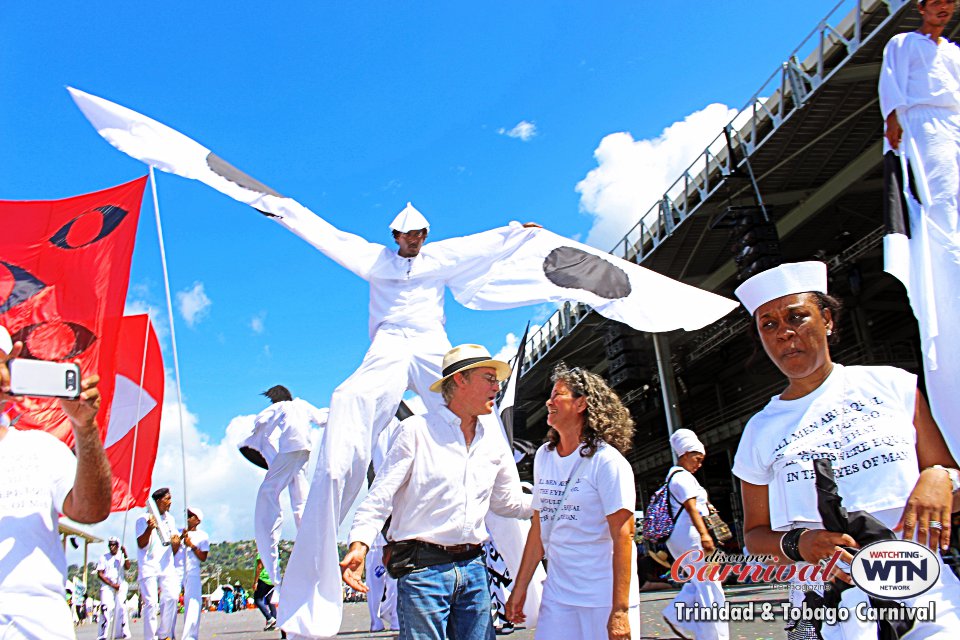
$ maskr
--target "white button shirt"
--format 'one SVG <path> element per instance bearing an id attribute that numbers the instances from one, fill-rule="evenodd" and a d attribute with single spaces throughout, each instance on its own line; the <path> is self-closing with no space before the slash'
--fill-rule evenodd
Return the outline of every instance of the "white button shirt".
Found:
<path id="1" fill-rule="evenodd" d="M 416 539 L 441 545 L 478 544 L 490 538 L 483 522 L 488 510 L 505 517 L 528 518 L 532 516 L 531 497 L 522 493 L 516 467 L 496 416 L 492 414 L 479 416 L 474 441 L 467 447 L 458 417 L 444 405 L 438 412 L 409 418 L 402 423 L 368 494 L 356 511 L 349 542 L 359 541 L 371 548 L 388 515 L 393 515 L 388 537 L 392 540 Z"/>
<path id="2" fill-rule="evenodd" d="M 919 105 L 948 108 L 955 111 L 960 110 L 960 47 L 942 37 L 939 44 L 921 34 L 913 32 L 895 35 L 885 47 L 879 85 L 880 110 L 885 119 L 891 111 L 900 108 L 906 109 Z"/>

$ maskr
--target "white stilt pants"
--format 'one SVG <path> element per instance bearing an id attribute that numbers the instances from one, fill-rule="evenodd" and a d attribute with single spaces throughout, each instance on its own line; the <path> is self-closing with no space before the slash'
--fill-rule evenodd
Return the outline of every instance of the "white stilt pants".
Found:
<path id="1" fill-rule="evenodd" d="M 387 573 L 382 560 L 383 550 L 381 546 L 377 545 L 371 549 L 366 558 L 366 582 L 369 589 L 367 596 L 368 609 L 371 621 L 370 632 L 382 631 L 385 627 L 385 623 L 389 624 L 391 630 L 399 630 L 399 623 L 397 605 L 397 588 L 396 579 L 392 578 Z"/>
<path id="2" fill-rule="evenodd" d="M 175 572 L 139 579 L 140 593 L 143 603 L 142 607 L 144 639 L 149 640 L 169 638 L 174 637 L 178 600 L 181 588 L 181 582 L 179 574 Z"/>
<path id="3" fill-rule="evenodd" d="M 340 523 L 364 484 L 374 442 L 381 429 L 389 424 L 406 390 L 414 390 L 424 401 L 429 411 L 442 405 L 441 395 L 429 391 L 429 385 L 439 379 L 443 354 L 451 348 L 444 331 L 423 332 L 391 326 L 380 326 L 358 370 L 336 389 L 331 400 L 329 417 L 303 517 L 301 529 L 280 587 L 279 624 L 286 632 L 311 637 L 333 637 L 339 631 L 342 614 L 342 596 L 337 547 L 337 533 Z"/>
<path id="4" fill-rule="evenodd" d="M 200 620 L 202 605 L 201 580 L 199 573 L 187 574 L 184 579 L 184 622 L 181 637 L 184 640 L 197 640 L 199 633 Z M 188 550 L 189 554 L 193 552 Z"/>
<path id="5" fill-rule="evenodd" d="M 905 132 L 902 147 L 911 165 L 922 202 L 922 216 L 918 219 L 911 215 L 909 299 L 920 326 L 927 393 L 931 410 L 954 457 L 960 458 L 960 396 L 957 392 L 957 382 L 960 378 L 960 336 L 956 324 L 960 314 L 960 217 L 957 212 L 960 201 L 960 114 L 946 109 L 919 106 L 909 109 L 901 119 Z"/>
<path id="6" fill-rule="evenodd" d="M 280 540 L 283 520 L 280 498 L 282 491 L 287 488 L 296 526 L 299 530 L 309 487 L 306 475 L 306 468 L 309 458 L 309 451 L 301 450 L 292 452 L 278 453 L 271 462 L 258 492 L 255 508 L 255 538 L 258 552 L 271 580 L 275 585 L 280 582 L 278 562 L 278 545 Z"/>

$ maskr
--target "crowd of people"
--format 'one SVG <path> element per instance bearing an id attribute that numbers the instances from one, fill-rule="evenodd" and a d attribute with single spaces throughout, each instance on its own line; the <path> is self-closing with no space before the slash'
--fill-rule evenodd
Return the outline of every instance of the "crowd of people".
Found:
<path id="1" fill-rule="evenodd" d="M 634 425 L 629 412 L 607 382 L 591 371 L 561 363 L 554 370 L 547 405 L 547 441 L 535 452 L 533 494 L 525 493 L 493 402 L 511 367 L 475 343 L 451 347 L 443 328 L 442 292 L 454 273 L 496 260 L 497 248 L 520 227 L 508 227 L 452 241 L 424 257 L 429 224 L 409 203 L 391 225 L 396 252 L 339 231 L 322 221 L 292 218 L 283 224 L 371 283 L 371 346 L 359 369 L 334 394 L 328 414 L 276 385 L 263 394 L 271 400 L 243 445 L 267 472 L 256 499 L 255 532 L 258 555 L 251 592 L 268 630 L 278 626 L 306 634 L 312 602 L 327 599 L 326 532 L 359 490 L 381 431 L 387 434 L 369 491 L 356 510 L 339 576 L 350 591 L 336 591 L 336 607 L 351 594 L 370 594 L 371 629 L 398 628 L 401 640 L 490 640 L 495 636 L 485 547 L 493 528 L 487 514 L 524 522 L 521 548 L 504 614 L 510 624 L 535 624 L 537 640 L 568 638 L 623 640 L 641 637 L 634 511 L 638 507 L 633 469 L 624 456 L 632 444 Z M 956 10 L 956 0 L 919 0 L 920 30 L 894 37 L 885 50 L 879 89 L 887 149 L 898 157 L 901 191 L 889 203 L 903 207 L 910 231 L 907 288 L 920 325 L 928 402 L 914 374 L 891 366 L 846 366 L 833 360 L 829 349 L 840 331 L 842 304 L 828 292 L 827 266 L 821 262 L 786 263 L 746 279 L 735 292 L 751 318 L 749 333 L 784 377 L 784 387 L 744 427 L 732 469 L 742 488 L 744 551 L 799 565 L 830 567 L 830 575 L 815 585 L 794 583 L 789 600 L 797 609 L 882 606 L 852 582 L 847 567 L 857 549 L 877 540 L 912 539 L 938 553 L 947 551 L 960 495 L 958 397 L 952 388 L 959 354 L 951 326 L 960 308 L 956 269 L 960 261 L 960 50 L 941 36 Z M 11 398 L 8 362 L 24 350 L 0 326 L 0 638 L 74 638 L 74 621 L 64 599 L 65 558 L 56 533 L 59 513 L 79 523 L 99 523 L 110 513 L 111 475 L 96 420 L 100 401 L 96 374 L 82 378 L 79 397 L 59 402 L 73 429 L 73 450 L 47 433 L 12 429 L 1 409 Z M 179 595 L 183 594 L 183 640 L 198 639 L 202 606 L 200 572 L 210 548 L 200 509 L 189 507 L 184 528 L 176 527 L 169 488 L 159 488 L 151 494 L 152 508 L 136 520 L 137 566 L 144 638 L 174 638 Z M 708 452 L 696 432 L 678 428 L 669 438 L 675 461 L 665 477 L 666 504 L 673 521 L 665 546 L 674 559 L 695 550 L 694 571 L 718 545 L 709 497 L 696 476 Z M 960 582 L 951 570 L 942 570 L 933 587 L 905 604 L 936 609 L 936 618 L 897 625 L 849 617 L 833 625 L 802 616 L 787 623 L 787 638 L 960 638 Z M 99 638 L 129 638 L 126 573 L 131 561 L 119 539 L 112 538 L 95 568 L 100 581 Z M 725 640 L 731 633 L 725 621 L 682 619 L 680 609 L 723 607 L 724 587 L 718 580 L 687 580 L 662 615 L 678 637 Z M 287 488 L 300 540 L 284 575 L 279 568 L 280 494 Z M 310 425 L 324 426 L 330 420 L 312 486 L 304 472 L 311 449 Z M 392 422 L 393 414 L 406 388 L 422 396 L 427 412 Z M 493 531 L 498 546 L 512 543 Z"/>

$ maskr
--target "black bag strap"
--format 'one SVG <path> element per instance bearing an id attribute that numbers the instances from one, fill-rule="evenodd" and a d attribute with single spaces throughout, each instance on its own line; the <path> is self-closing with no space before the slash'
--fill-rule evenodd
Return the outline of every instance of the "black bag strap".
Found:
<path id="1" fill-rule="evenodd" d="M 675 524 L 679 517 L 680 513 L 679 510 L 676 515 L 673 514 L 672 505 L 672 493 L 670 490 L 670 483 L 675 475 L 685 470 L 681 468 L 676 470 L 668 476 L 664 484 L 667 492 L 667 502 L 668 512 L 674 524 Z"/>

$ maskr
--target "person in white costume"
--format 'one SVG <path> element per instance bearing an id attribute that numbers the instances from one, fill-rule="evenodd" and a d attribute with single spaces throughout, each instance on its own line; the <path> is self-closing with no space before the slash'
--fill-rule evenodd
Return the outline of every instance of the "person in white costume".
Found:
<path id="1" fill-rule="evenodd" d="M 885 47 L 879 86 L 880 109 L 885 120 L 885 145 L 897 151 L 910 171 L 904 171 L 904 194 L 911 205 L 915 204 L 909 188 L 911 179 L 921 206 L 907 206 L 909 237 L 899 233 L 885 238 L 885 268 L 905 283 L 920 329 L 926 388 L 931 410 L 954 457 L 960 457 L 960 395 L 956 391 L 956 382 L 960 377 L 960 338 L 955 325 L 960 313 L 960 220 L 957 213 L 960 200 L 960 47 L 941 36 L 956 11 L 955 0 L 919 0 L 918 7 L 923 23 L 917 31 L 895 35 Z"/>
<path id="2" fill-rule="evenodd" d="M 208 534 L 198 528 L 203 518 L 202 510 L 192 507 L 187 510 L 187 528 L 182 532 L 180 546 L 174 560 L 178 571 L 183 577 L 184 621 L 181 637 L 184 640 L 198 640 L 202 603 L 201 565 L 207 558 L 210 546 Z"/>
<path id="3" fill-rule="evenodd" d="M 715 544 L 702 518 L 709 513 L 707 492 L 693 475 L 702 465 L 706 453 L 705 448 L 694 432 L 688 429 L 679 429 L 671 435 L 670 444 L 678 458 L 676 466 L 671 467 L 667 473 L 671 513 L 678 514 L 673 531 L 666 544 L 672 556 L 678 558 L 690 549 L 698 549 L 709 555 L 715 548 Z M 726 640 L 729 636 L 729 624 L 725 621 L 679 621 L 677 614 L 677 605 L 708 608 L 715 606 L 722 607 L 726 604 L 722 586 L 718 581 L 694 579 L 685 582 L 677 595 L 662 612 L 667 623 L 676 632 L 685 631 L 698 640 Z M 703 562 L 685 562 L 689 566 L 699 570 Z"/>
<path id="4" fill-rule="evenodd" d="M 108 542 L 108 552 L 102 555 L 96 566 L 96 570 L 101 581 L 100 600 L 101 613 L 99 625 L 98 640 L 106 640 L 112 635 L 112 639 L 131 637 L 125 604 L 128 591 L 125 572 L 131 565 L 125 548 L 121 546 L 119 538 L 111 537 Z"/>
<path id="5" fill-rule="evenodd" d="M 882 366 L 843 366 L 832 361 L 828 343 L 836 337 L 840 303 L 827 294 L 827 267 L 822 261 L 784 264 L 746 280 L 735 292 L 751 315 L 765 353 L 787 379 L 787 387 L 746 423 L 732 469 L 741 480 L 744 514 L 745 544 L 753 554 L 777 556 L 783 561 L 813 564 L 830 560 L 839 551 L 844 562 L 853 559 L 848 550 L 877 539 L 892 539 L 895 531 L 936 551 L 949 547 L 951 513 L 960 483 L 960 473 L 918 388 L 916 376 L 898 368 Z M 793 606 L 821 609 L 829 602 L 848 610 L 849 619 L 833 624 L 791 620 L 788 638 L 854 638 L 877 638 L 878 623 L 861 621 L 854 611 L 861 602 L 876 607 L 839 567 L 832 572 L 830 583 L 799 583 L 790 593 Z M 960 638 L 960 583 L 955 574 L 941 563 L 939 580 L 924 594 L 901 601 L 908 607 L 935 606 L 936 620 L 914 622 L 908 638 Z M 834 487 L 832 494 L 823 490 L 828 484 Z M 842 500 L 843 514 L 834 506 Z"/>
<path id="6" fill-rule="evenodd" d="M 138 517 L 135 527 L 138 546 L 138 570 L 140 595 L 143 600 L 143 628 L 145 640 L 161 640 L 174 637 L 178 600 L 181 589 L 181 577 L 175 565 L 174 556 L 179 551 L 181 540 L 170 509 L 172 502 L 170 490 L 164 487 L 154 491 L 151 497 L 156 503 L 162 522 L 157 522 L 153 515 L 145 514 Z M 159 525 L 172 534 L 166 544 L 157 529 Z"/>
<path id="7" fill-rule="evenodd" d="M 11 396 L 8 360 L 19 356 L 23 348 L 22 342 L 12 343 L 8 331 L 0 326 L 0 636 L 6 640 L 71 640 L 76 637 L 72 617 L 64 595 L 67 569 L 65 554 L 57 531 L 60 512 L 78 523 L 94 524 L 109 516 L 111 499 L 111 472 L 102 444 L 96 418 L 100 402 L 97 375 L 81 380 L 81 394 L 77 400 L 62 400 L 60 405 L 70 419 L 75 440 L 76 454 L 52 435 L 41 431 L 20 431 L 10 426 L 4 409 Z"/>
<path id="8" fill-rule="evenodd" d="M 399 629 L 399 623 L 397 603 L 397 581 L 387 573 L 383 560 L 383 550 L 386 540 L 381 532 L 377 537 L 366 558 L 368 592 L 366 597 L 371 621 L 370 632 L 383 631 L 387 623 L 392 631 Z M 388 426 L 381 431 L 372 453 L 372 465 L 375 473 L 379 472 L 386 457 L 387 452 L 400 424 L 400 420 L 393 418 Z"/>
<path id="9" fill-rule="evenodd" d="M 268 465 L 267 472 L 258 491 L 254 515 L 255 538 L 258 552 L 274 585 L 280 583 L 278 545 L 280 540 L 283 520 L 280 498 L 283 489 L 287 490 L 297 530 L 299 530 L 309 487 L 306 471 L 311 449 L 310 423 L 322 427 L 327 423 L 327 409 L 319 409 L 299 398 L 294 399 L 288 389 L 281 385 L 275 385 L 262 394 L 271 400 L 272 404 L 257 415 L 253 434 L 246 442 L 261 441 L 255 448 L 262 452 Z"/>
<path id="10" fill-rule="evenodd" d="M 370 618 L 370 632 L 383 631 L 387 623 L 391 630 L 399 630 L 399 621 L 397 609 L 397 581 L 387 573 L 383 560 L 383 548 L 386 542 L 382 534 L 378 534 L 366 558 L 366 582 L 369 589 L 367 596 L 367 601 Z"/>
<path id="11" fill-rule="evenodd" d="M 548 567 L 535 635 L 538 640 L 568 639 L 573 640 L 627 640 L 640 638 L 639 587 L 634 539 L 636 496 L 633 468 L 620 452 L 630 449 L 634 424 L 629 412 L 601 377 L 577 367 L 568 368 L 561 362 L 552 374 L 554 385 L 547 403 L 548 440 L 537 452 L 534 462 L 533 519 L 519 571 L 506 605 L 507 617 L 515 623 L 525 622 L 523 606 L 534 571 L 545 556 Z"/>
<path id="12" fill-rule="evenodd" d="M 430 413 L 442 407 L 441 396 L 428 389 L 441 376 L 442 357 L 451 347 L 444 328 L 443 302 L 446 282 L 464 270 L 494 262 L 506 238 L 520 227 L 507 227 L 424 246 L 430 224 L 410 202 L 390 224 L 397 251 L 323 225 L 339 242 L 326 241 L 317 247 L 334 260 L 344 265 L 366 265 L 362 270 L 355 266 L 350 269 L 370 282 L 370 334 L 372 342 L 359 368 L 334 391 L 330 404 L 328 423 L 301 525 L 306 534 L 298 536 L 280 588 L 279 627 L 293 633 L 308 632 L 312 615 L 298 613 L 297 607 L 311 609 L 333 599 L 324 596 L 324 576 L 331 571 L 330 563 L 337 557 L 335 530 L 362 486 L 371 457 L 372 444 L 393 417 L 405 391 L 412 390 L 421 397 Z M 339 592 L 339 578 L 327 576 L 335 581 Z M 294 616 L 302 619 L 286 624 Z"/>

